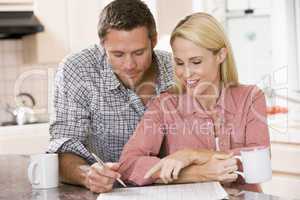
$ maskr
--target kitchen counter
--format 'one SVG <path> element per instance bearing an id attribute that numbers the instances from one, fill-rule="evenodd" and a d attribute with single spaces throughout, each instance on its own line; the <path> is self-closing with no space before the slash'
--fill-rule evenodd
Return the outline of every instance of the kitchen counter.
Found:
<path id="1" fill-rule="evenodd" d="M 19 155 L 0 155 L 0 178 L 1 182 L 0 187 L 0 199 L 27 200 L 27 199 L 34 200 L 96 200 L 98 195 L 89 191 L 84 188 L 65 184 L 61 184 L 58 188 L 53 189 L 41 190 L 36 190 L 32 189 L 30 184 L 27 179 L 27 167 L 29 163 L 29 156 Z M 236 196 L 230 196 L 230 200 L 284 200 L 284 198 L 277 197 L 269 195 L 244 191 L 235 191 Z M 226 189 L 226 190 L 231 192 L 234 190 Z"/>
<path id="2" fill-rule="evenodd" d="M 268 124 L 270 136 L 271 141 L 276 142 L 282 142 L 287 143 L 300 144 L 300 120 L 294 116 L 290 116 L 286 114 L 276 114 L 278 115 L 268 117 Z"/>
<path id="3" fill-rule="evenodd" d="M 0 154 L 28 154 L 41 153 L 45 152 L 48 146 L 50 137 L 49 132 L 49 123 L 38 123 L 36 124 L 31 124 L 19 126 L 8 126 L 0 127 Z"/>
<path id="4" fill-rule="evenodd" d="M 48 122 L 43 122 L 41 123 L 36 123 L 20 125 L 14 125 L 0 126 L 0 134 L 9 134 L 13 133 L 22 132 L 22 130 L 27 129 L 31 129 L 42 128 L 47 126 L 48 128 L 49 124 Z"/>

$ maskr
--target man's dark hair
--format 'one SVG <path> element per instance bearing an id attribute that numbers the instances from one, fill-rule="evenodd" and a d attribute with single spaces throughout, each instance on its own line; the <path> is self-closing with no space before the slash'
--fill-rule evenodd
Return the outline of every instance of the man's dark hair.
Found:
<path id="1" fill-rule="evenodd" d="M 146 4 L 140 0 L 114 0 L 105 7 L 101 12 L 98 24 L 98 35 L 102 43 L 104 39 L 110 28 L 111 29 L 122 30 L 129 31 L 135 29 L 133 28 L 141 27 L 145 26 L 148 30 L 149 38 L 151 38 L 157 34 L 156 30 L 156 26 L 154 18 L 150 10 Z"/>

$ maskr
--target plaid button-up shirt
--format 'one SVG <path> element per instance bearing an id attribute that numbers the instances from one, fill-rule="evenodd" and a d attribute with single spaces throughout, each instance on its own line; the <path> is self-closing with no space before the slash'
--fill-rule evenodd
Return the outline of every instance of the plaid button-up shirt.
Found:
<path id="1" fill-rule="evenodd" d="M 106 162 L 117 162 L 124 146 L 134 131 L 136 126 L 144 112 L 145 108 L 140 98 L 132 90 L 125 88 L 112 71 L 112 67 L 107 61 L 107 56 L 103 48 L 97 44 L 76 54 L 66 57 L 59 66 L 57 71 L 55 83 L 54 114 L 52 117 L 50 128 L 51 141 L 49 147 L 48 152 L 72 152 L 84 158 L 90 164 L 96 162 L 91 155 L 92 151 L 99 156 Z M 155 50 L 153 56 L 153 61 L 156 65 L 158 70 L 158 76 L 156 84 L 156 93 L 157 95 L 166 90 L 173 84 L 173 71 L 170 53 Z"/>

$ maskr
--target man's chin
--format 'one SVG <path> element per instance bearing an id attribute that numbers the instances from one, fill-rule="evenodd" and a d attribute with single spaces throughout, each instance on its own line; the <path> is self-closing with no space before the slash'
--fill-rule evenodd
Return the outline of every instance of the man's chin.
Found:
<path id="1" fill-rule="evenodd" d="M 139 78 L 129 79 L 127 79 L 125 83 L 124 83 L 126 87 L 134 89 L 132 88 L 134 88 L 138 87 L 142 80 L 140 77 Z"/>

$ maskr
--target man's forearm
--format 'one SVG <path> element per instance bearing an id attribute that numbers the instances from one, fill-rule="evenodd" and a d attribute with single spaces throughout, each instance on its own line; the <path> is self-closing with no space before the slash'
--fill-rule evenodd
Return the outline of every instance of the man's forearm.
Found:
<path id="1" fill-rule="evenodd" d="M 59 169 L 61 181 L 67 183 L 76 185 L 87 186 L 86 179 L 87 181 L 87 174 L 89 170 L 89 166 L 85 160 L 78 156 L 74 154 L 70 153 L 60 153 L 59 156 Z"/>

